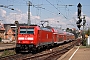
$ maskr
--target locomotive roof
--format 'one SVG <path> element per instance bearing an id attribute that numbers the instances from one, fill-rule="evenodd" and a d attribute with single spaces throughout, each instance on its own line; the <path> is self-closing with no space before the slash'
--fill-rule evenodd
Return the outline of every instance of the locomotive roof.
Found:
<path id="1" fill-rule="evenodd" d="M 22 27 L 35 27 L 41 29 L 39 30 L 51 31 L 52 31 L 51 28 L 52 27 L 41 27 L 37 25 L 32 25 L 28 26 L 19 26 Z"/>
<path id="2" fill-rule="evenodd" d="M 58 28 L 55 28 L 55 27 L 50 27 L 51 26 L 41 27 L 37 25 L 30 25 L 30 27 L 37 27 L 38 29 L 40 29 L 40 30 L 45 30 L 45 31 L 53 31 L 55 34 L 75 35 L 73 33 L 70 33 L 70 32 L 66 32 Z M 20 27 L 26 27 L 26 26 L 20 26 Z M 27 27 L 28 27 L 28 26 Z"/>
<path id="3" fill-rule="evenodd" d="M 65 31 L 63 31 L 59 28 L 52 27 L 54 28 L 51 29 L 55 30 L 53 32 L 59 33 L 63 33 Z"/>
<path id="4" fill-rule="evenodd" d="M 52 31 L 50 28 L 44 27 L 40 27 L 41 30 Z"/>

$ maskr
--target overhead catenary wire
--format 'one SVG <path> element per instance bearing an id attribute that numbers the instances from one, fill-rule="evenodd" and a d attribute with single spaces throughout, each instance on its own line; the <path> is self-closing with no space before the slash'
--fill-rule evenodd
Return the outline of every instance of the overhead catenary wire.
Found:
<path id="1" fill-rule="evenodd" d="M 45 8 L 41 7 L 37 7 L 33 6 L 36 8 L 40 8 L 43 9 L 47 11 L 53 15 L 55 15 L 55 13 Z"/>
<path id="2" fill-rule="evenodd" d="M 64 9 L 67 9 L 70 15 L 72 12 L 70 11 L 73 11 L 69 9 L 68 6 L 75 6 L 77 5 L 69 4 L 63 4 L 65 5 L 61 4 L 62 5 L 57 4 L 58 6 L 62 6 L 66 8 Z M 67 24 L 67 25 L 71 25 L 75 27 L 75 24 Z M 71 23 L 73 23 L 71 21 L 73 20 L 69 21 Z M 70 20 L 69 17 L 68 19 Z M 75 19 L 74 21 L 76 22 Z"/>
<path id="3" fill-rule="evenodd" d="M 47 0 L 45 0 L 49 3 L 58 11 L 63 15 L 65 19 L 67 19 L 67 17 L 62 14 L 60 11 L 61 10 L 57 10 L 59 9 L 55 7 L 52 3 Z"/>

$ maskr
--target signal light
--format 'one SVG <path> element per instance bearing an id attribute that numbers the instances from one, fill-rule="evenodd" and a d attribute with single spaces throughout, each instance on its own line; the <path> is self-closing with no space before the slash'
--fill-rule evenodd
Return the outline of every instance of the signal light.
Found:
<path id="1" fill-rule="evenodd" d="M 80 30 L 81 25 L 79 24 L 77 24 L 77 26 L 79 29 Z"/>
<path id="2" fill-rule="evenodd" d="M 18 24 L 18 21 L 15 21 L 15 24 Z"/>
<path id="3" fill-rule="evenodd" d="M 83 20 L 83 25 L 85 25 L 86 21 L 87 20 Z"/>
<path id="4" fill-rule="evenodd" d="M 82 21 L 82 19 L 79 19 L 76 23 L 76 24 L 80 24 Z"/>
<path id="5" fill-rule="evenodd" d="M 85 26 L 86 20 L 85 19 L 85 15 L 83 18 L 83 26 Z"/>
<path id="6" fill-rule="evenodd" d="M 79 28 L 80 31 L 81 25 L 80 23 L 82 22 L 82 19 L 79 19 L 76 23 L 78 28 Z"/>
<path id="7" fill-rule="evenodd" d="M 81 10 L 78 9 L 78 18 L 80 18 L 81 14 Z"/>

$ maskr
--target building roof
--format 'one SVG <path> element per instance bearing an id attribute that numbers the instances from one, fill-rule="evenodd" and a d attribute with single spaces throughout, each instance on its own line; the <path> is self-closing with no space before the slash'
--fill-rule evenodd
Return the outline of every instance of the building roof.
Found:
<path id="1" fill-rule="evenodd" d="M 5 30 L 4 26 L 1 22 L 0 24 L 0 31 L 1 31 Z"/>

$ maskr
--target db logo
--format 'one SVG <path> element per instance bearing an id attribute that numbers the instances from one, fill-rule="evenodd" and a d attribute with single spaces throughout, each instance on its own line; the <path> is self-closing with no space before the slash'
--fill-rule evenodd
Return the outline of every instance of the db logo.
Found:
<path id="1" fill-rule="evenodd" d="M 27 40 L 27 36 L 25 36 L 25 40 Z"/>
<path id="2" fill-rule="evenodd" d="M 27 38 L 24 39 L 27 40 Z"/>

